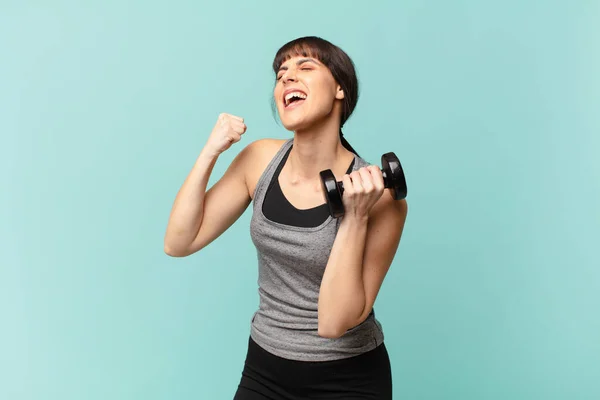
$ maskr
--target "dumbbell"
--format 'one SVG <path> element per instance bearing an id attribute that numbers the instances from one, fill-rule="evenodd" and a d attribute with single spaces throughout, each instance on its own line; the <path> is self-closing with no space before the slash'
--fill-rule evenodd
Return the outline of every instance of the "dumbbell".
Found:
<path id="1" fill-rule="evenodd" d="M 383 179 L 385 188 L 390 188 L 394 199 L 399 201 L 407 197 L 407 187 L 404 173 L 398 158 L 392 151 L 382 155 L 381 159 Z M 343 182 L 336 180 L 332 171 L 329 169 L 320 172 L 320 176 L 322 184 L 324 195 L 329 208 L 330 215 L 334 218 L 338 218 L 344 216 L 344 211 L 342 197 L 344 189 Z"/>

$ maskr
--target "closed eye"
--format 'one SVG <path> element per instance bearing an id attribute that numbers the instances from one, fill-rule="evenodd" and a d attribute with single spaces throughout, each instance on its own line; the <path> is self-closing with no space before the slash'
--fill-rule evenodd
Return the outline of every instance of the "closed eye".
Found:
<path id="1" fill-rule="evenodd" d="M 300 67 L 300 70 L 306 71 L 310 71 L 314 69 L 315 68 L 310 67 L 306 67 L 302 66 L 304 67 Z M 278 81 L 282 78 L 283 74 L 281 72 L 278 76 L 277 74 L 276 80 Z M 304 62 L 306 62 L 305 60 Z"/>

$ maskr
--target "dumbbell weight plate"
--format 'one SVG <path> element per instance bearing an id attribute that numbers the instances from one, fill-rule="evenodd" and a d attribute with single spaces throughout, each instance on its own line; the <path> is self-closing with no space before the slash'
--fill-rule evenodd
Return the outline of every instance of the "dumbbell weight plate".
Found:
<path id="1" fill-rule="evenodd" d="M 385 186 L 391 188 L 393 191 L 393 196 L 395 200 L 400 200 L 407 197 L 407 187 L 404 172 L 397 156 L 392 152 L 382 155 L 381 159 L 382 169 L 384 176 Z"/>
<path id="2" fill-rule="evenodd" d="M 322 183 L 324 196 L 329 208 L 329 212 L 332 217 L 338 218 L 344 215 L 344 209 L 342 199 L 343 187 L 338 184 L 332 171 L 330 170 L 325 170 L 320 172 L 321 180 Z"/>

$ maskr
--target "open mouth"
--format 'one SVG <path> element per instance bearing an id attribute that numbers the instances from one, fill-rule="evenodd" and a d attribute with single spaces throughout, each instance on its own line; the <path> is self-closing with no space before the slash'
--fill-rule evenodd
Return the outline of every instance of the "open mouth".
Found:
<path id="1" fill-rule="evenodd" d="M 304 92 L 300 91 L 292 91 L 284 95 L 284 105 L 285 109 L 297 106 L 304 102 L 307 97 L 307 96 Z"/>

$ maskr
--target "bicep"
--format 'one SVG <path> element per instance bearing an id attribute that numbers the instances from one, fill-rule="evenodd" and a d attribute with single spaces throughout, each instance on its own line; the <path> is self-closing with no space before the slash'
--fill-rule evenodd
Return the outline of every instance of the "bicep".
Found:
<path id="1" fill-rule="evenodd" d="M 245 165 L 248 164 L 250 155 L 247 147 L 238 154 L 221 178 L 207 191 L 204 197 L 203 214 L 202 222 L 198 233 L 191 245 L 190 252 L 195 252 L 205 247 L 216 239 L 237 221 L 247 208 L 251 201 L 246 182 L 245 173 L 246 169 Z"/>

